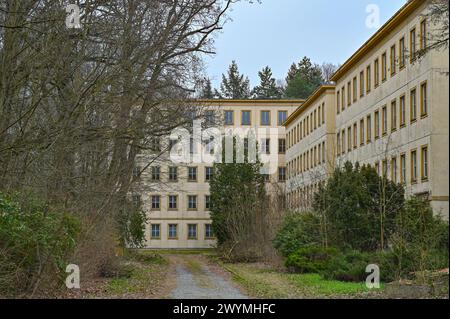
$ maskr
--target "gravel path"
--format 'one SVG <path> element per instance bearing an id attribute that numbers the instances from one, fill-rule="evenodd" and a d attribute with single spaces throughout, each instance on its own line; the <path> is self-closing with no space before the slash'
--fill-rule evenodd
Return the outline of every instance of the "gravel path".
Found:
<path id="1" fill-rule="evenodd" d="M 241 292 L 231 281 L 218 267 L 208 263 L 202 256 L 196 255 L 183 256 L 179 255 L 171 257 L 171 262 L 175 264 L 176 274 L 176 287 L 172 292 L 171 297 L 175 299 L 247 299 L 248 297 Z"/>

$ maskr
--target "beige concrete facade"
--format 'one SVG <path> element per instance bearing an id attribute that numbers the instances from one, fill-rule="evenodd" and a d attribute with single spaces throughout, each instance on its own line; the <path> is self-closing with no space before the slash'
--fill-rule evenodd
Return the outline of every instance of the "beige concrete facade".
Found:
<path id="1" fill-rule="evenodd" d="M 426 18 L 427 8 L 426 1 L 416 0 L 409 2 L 351 57 L 335 74 L 332 79 L 335 85 L 335 133 L 334 150 L 328 149 L 329 154 L 336 154 L 335 165 L 341 165 L 347 160 L 375 166 L 380 174 L 386 174 L 390 179 L 404 183 L 407 195 L 415 194 L 425 196 L 430 200 L 436 214 L 440 214 L 448 219 L 449 209 L 448 205 L 449 187 L 448 155 L 449 147 L 448 133 L 449 99 L 449 56 L 448 49 L 439 51 L 433 50 L 418 59 L 415 53 L 425 46 L 432 36 L 434 26 Z M 299 155 L 310 142 L 306 140 L 298 146 L 288 150 L 287 160 L 288 164 Z M 287 120 L 288 135 L 297 122 L 294 117 Z M 319 136 L 311 135 L 314 141 L 318 140 Z M 288 176 L 293 175 L 288 168 Z"/>
<path id="2" fill-rule="evenodd" d="M 210 213 L 207 204 L 209 193 L 209 182 L 207 178 L 207 169 L 211 168 L 213 164 L 196 163 L 184 165 L 174 165 L 166 156 L 153 163 L 142 174 L 140 183 L 142 187 L 139 193 L 142 208 L 148 215 L 149 220 L 146 231 L 146 248 L 157 249 L 190 249 L 211 248 L 215 246 L 214 235 L 208 230 L 211 226 Z M 284 185 L 285 177 L 285 129 L 283 125 L 284 121 L 301 105 L 303 101 L 279 100 L 270 101 L 260 100 L 212 100 L 208 101 L 199 101 L 199 106 L 206 107 L 214 112 L 221 119 L 218 128 L 222 131 L 229 129 L 241 129 L 244 133 L 246 129 L 267 130 L 270 134 L 270 154 L 276 157 L 275 164 L 278 169 L 270 177 L 270 181 L 276 184 Z M 177 167 L 177 179 L 170 181 L 169 167 Z M 148 157 L 144 155 L 139 158 L 138 163 L 142 168 L 148 165 Z M 156 182 L 152 178 L 153 167 L 159 167 L 160 177 Z M 189 178 L 189 169 L 192 177 L 196 171 L 195 178 Z M 177 204 L 175 209 L 173 205 L 175 200 Z M 168 205 L 172 200 L 172 208 Z M 268 183 L 268 188 L 273 184 Z M 263 142 L 258 140 L 259 145 Z"/>

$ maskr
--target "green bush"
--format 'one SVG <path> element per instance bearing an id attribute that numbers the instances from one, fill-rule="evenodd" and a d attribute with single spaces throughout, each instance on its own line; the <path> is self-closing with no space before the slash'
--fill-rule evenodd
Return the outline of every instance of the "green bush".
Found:
<path id="1" fill-rule="evenodd" d="M 365 271 L 370 259 L 370 255 L 367 253 L 362 253 L 358 251 L 353 250 L 343 253 L 337 254 L 331 258 L 329 262 L 327 263 L 327 267 L 319 273 L 326 279 L 330 279 L 351 282 L 359 282 L 364 281 L 368 274 Z"/>
<path id="2" fill-rule="evenodd" d="M 317 246 L 321 244 L 320 225 L 320 217 L 313 213 L 300 213 L 298 214 L 292 214 L 285 218 L 283 225 L 279 232 L 277 234 L 274 240 L 274 247 L 285 257 L 287 257 L 302 247 L 309 246 Z"/>
<path id="3" fill-rule="evenodd" d="M 50 210 L 44 205 L 40 204 L 29 197 L 25 206 L 21 206 L 18 202 L 11 199 L 0 193 L 0 295 L 13 296 L 21 295 L 57 284 L 65 273 L 67 258 L 73 251 L 80 228 L 79 220 L 65 213 L 57 213 Z"/>
<path id="4" fill-rule="evenodd" d="M 298 273 L 319 273 L 329 267 L 328 265 L 331 259 L 335 256 L 339 254 L 339 251 L 334 248 L 324 248 L 315 246 L 313 247 L 307 247 L 301 248 L 296 251 L 288 256 L 285 263 L 286 267 L 290 268 L 294 271 Z"/>

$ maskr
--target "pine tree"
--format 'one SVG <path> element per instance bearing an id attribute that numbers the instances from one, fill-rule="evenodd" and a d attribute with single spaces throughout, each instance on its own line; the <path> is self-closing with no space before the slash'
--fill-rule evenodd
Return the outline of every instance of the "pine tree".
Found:
<path id="1" fill-rule="evenodd" d="M 202 84 L 202 86 L 200 94 L 200 98 L 205 99 L 213 99 L 214 97 L 211 81 L 209 78 L 205 78 Z"/>
<path id="2" fill-rule="evenodd" d="M 286 96 L 292 98 L 298 98 L 305 99 L 309 97 L 318 87 L 324 83 L 322 75 L 322 71 L 320 66 L 312 63 L 308 57 L 304 57 L 297 65 L 293 64 L 289 70 L 287 78 Z"/>
<path id="3" fill-rule="evenodd" d="M 282 94 L 281 90 L 276 84 L 276 80 L 272 76 L 272 70 L 267 66 L 261 70 L 258 74 L 260 80 L 260 84 L 254 88 L 253 93 L 259 99 L 276 99 L 281 98 Z"/>
<path id="4" fill-rule="evenodd" d="M 224 98 L 233 99 L 245 99 L 249 98 L 250 94 L 250 83 L 248 77 L 245 77 L 239 73 L 238 67 L 235 61 L 232 61 L 232 64 L 230 65 L 226 76 L 222 73 L 222 82 L 220 88 L 221 92 L 220 96 Z"/>

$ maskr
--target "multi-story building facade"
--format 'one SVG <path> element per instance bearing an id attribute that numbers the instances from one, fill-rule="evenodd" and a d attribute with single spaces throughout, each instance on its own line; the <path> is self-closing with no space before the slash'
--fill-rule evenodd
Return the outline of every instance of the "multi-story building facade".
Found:
<path id="1" fill-rule="evenodd" d="M 382 174 L 395 181 L 405 184 L 406 193 L 425 196 L 429 199 L 435 212 L 448 218 L 449 209 L 448 202 L 449 190 L 448 153 L 449 149 L 448 130 L 449 103 L 448 50 L 432 50 L 419 57 L 419 52 L 427 47 L 427 41 L 431 41 L 435 26 L 427 16 L 428 5 L 424 0 L 411 0 L 403 7 L 372 37 L 349 59 L 339 68 L 332 78 L 335 85 L 334 98 L 335 150 L 327 150 L 335 155 L 335 165 L 348 161 L 373 165 Z M 288 151 L 287 160 L 289 164 L 305 151 L 303 145 Z M 297 111 L 287 122 L 288 133 L 295 129 Z M 292 169 L 288 169 L 289 183 L 294 175 Z"/>
<path id="2" fill-rule="evenodd" d="M 210 218 L 210 208 L 209 181 L 214 173 L 212 163 L 195 162 L 188 164 L 175 164 L 165 155 L 149 163 L 149 157 L 144 154 L 138 160 L 138 167 L 142 168 L 148 166 L 140 176 L 141 189 L 137 195 L 142 208 L 148 215 L 148 222 L 146 232 L 146 247 L 154 249 L 193 249 L 214 247 L 215 241 Z M 198 102 L 199 108 L 206 108 L 218 116 L 217 127 L 222 131 L 233 129 L 244 133 L 250 129 L 267 131 L 267 135 L 261 140 L 257 140 L 261 152 L 275 156 L 276 169 L 268 177 L 268 188 L 276 182 L 283 186 L 286 179 L 286 166 L 285 162 L 286 144 L 284 122 L 304 101 L 298 100 L 203 100 Z"/>

